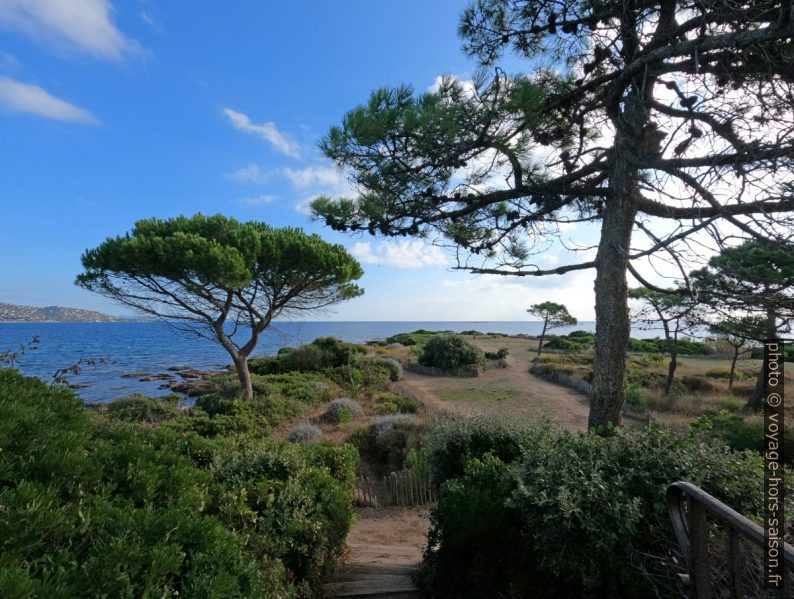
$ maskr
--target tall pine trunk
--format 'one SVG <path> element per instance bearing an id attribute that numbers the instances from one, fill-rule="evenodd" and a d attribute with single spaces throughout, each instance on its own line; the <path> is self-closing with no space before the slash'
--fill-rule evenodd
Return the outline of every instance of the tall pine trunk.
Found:
<path id="1" fill-rule="evenodd" d="M 734 382 L 736 365 L 738 358 L 740 352 L 741 346 L 736 345 L 734 348 L 734 352 L 731 363 L 729 378 L 728 386 L 728 390 L 730 393 L 733 389 L 733 384 Z"/>
<path id="2" fill-rule="evenodd" d="M 596 258 L 595 302 L 596 330 L 593 384 L 593 396 L 591 400 L 588 424 L 589 428 L 607 435 L 610 424 L 617 427 L 622 424 L 621 411 L 625 397 L 626 354 L 630 336 L 630 320 L 628 308 L 627 261 L 636 210 L 632 198 L 636 189 L 636 180 L 624 163 L 615 167 L 610 182 L 610 196 L 605 200 L 600 241 Z"/>
<path id="3" fill-rule="evenodd" d="M 678 345 L 677 341 L 678 335 L 678 325 L 677 323 L 674 335 L 670 334 L 668 322 L 664 322 L 665 331 L 670 359 L 667 376 L 664 389 L 664 396 L 668 396 L 672 387 L 677 366 Z"/>
<path id="4" fill-rule="evenodd" d="M 542 349 L 548 323 L 548 319 L 545 319 L 543 328 L 539 341 L 539 343 L 537 355 L 540 356 L 541 354 Z"/>
<path id="5" fill-rule="evenodd" d="M 764 383 L 766 375 L 763 363 L 757 377 L 756 384 L 746 404 L 746 407 L 754 409 L 760 408 L 762 404 L 764 391 Z M 773 339 L 777 337 L 777 321 L 775 312 L 771 309 L 767 311 L 767 339 Z"/>

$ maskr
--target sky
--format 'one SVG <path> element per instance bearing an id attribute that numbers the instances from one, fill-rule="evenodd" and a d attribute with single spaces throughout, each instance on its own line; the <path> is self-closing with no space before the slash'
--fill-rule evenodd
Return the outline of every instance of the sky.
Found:
<path id="1" fill-rule="evenodd" d="M 419 92 L 430 89 L 442 74 L 468 79 L 478 66 L 463 54 L 456 32 L 458 17 L 467 2 L 452 0 L 352 0 L 295 2 L 151 0 L 0 0 L 0 255 L 0 302 L 45 306 L 60 305 L 128 315 L 128 310 L 73 285 L 83 251 L 130 230 L 137 219 L 219 212 L 241 220 L 259 220 L 274 226 L 297 226 L 347 248 L 362 263 L 364 295 L 317 317 L 326 320 L 525 320 L 530 304 L 549 300 L 563 302 L 579 320 L 594 320 L 593 270 L 541 278 L 478 277 L 452 268 L 454 259 L 443 250 L 412 238 L 387 239 L 336 233 L 310 217 L 308 203 L 319 194 L 338 196 L 351 193 L 344 177 L 318 152 L 318 140 L 377 87 L 410 84 Z M 572 260 L 559 246 L 539 257 L 539 266 L 559 265 Z M 595 243 L 598 230 L 567 231 L 581 244 Z"/>

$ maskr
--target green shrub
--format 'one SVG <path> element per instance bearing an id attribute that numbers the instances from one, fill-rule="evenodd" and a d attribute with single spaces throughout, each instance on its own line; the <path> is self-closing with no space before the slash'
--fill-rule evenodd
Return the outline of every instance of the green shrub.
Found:
<path id="1" fill-rule="evenodd" d="M 735 397 L 727 397 L 720 402 L 720 409 L 732 413 L 742 413 L 745 409 L 745 402 Z"/>
<path id="2" fill-rule="evenodd" d="M 496 352 L 485 352 L 485 358 L 491 360 L 504 360 L 510 352 L 506 347 L 502 347 Z"/>
<path id="3" fill-rule="evenodd" d="M 493 453 L 481 442 L 462 459 L 449 466 L 459 447 L 470 448 L 471 430 L 481 426 L 458 424 L 459 434 L 449 429 L 428 446 L 430 469 L 444 481 L 437 506 L 431 513 L 431 527 L 420 580 L 432 597 L 634 597 L 655 596 L 645 572 L 660 572 L 656 555 L 673 541 L 665 497 L 666 488 L 672 481 L 684 479 L 695 483 L 744 514 L 757 517 L 763 511 L 763 471 L 760 457 L 733 452 L 718 442 L 708 443 L 696 434 L 680 434 L 656 428 L 641 432 L 623 431 L 609 438 L 590 434 L 571 435 L 536 426 L 530 438 L 520 438 L 506 421 L 506 430 L 499 434 L 493 425 L 485 425 L 496 442 Z M 450 440 L 449 448 L 439 443 L 440 439 Z"/>
<path id="4" fill-rule="evenodd" d="M 403 368 L 401 363 L 395 359 L 385 357 L 374 360 L 375 364 L 386 369 L 389 373 L 389 377 L 390 381 L 395 382 L 401 380 L 403 377 Z"/>
<path id="5" fill-rule="evenodd" d="M 107 404 L 107 412 L 110 417 L 118 420 L 130 422 L 155 423 L 176 419 L 183 415 L 183 411 L 179 406 L 182 400 L 179 395 L 168 395 L 157 398 L 152 398 L 139 394 L 119 398 Z"/>
<path id="6" fill-rule="evenodd" d="M 359 403 L 349 398 L 339 398 L 329 403 L 324 414 L 324 418 L 330 422 L 336 423 L 349 422 L 363 415 L 364 411 Z"/>
<path id="7" fill-rule="evenodd" d="M 411 450 L 421 447 L 422 429 L 421 423 L 414 418 L 404 414 L 397 414 L 378 418 L 374 424 L 368 427 L 360 429 L 351 434 L 348 441 L 356 447 L 364 460 L 377 476 L 404 469 L 407 457 Z"/>
<path id="8" fill-rule="evenodd" d="M 305 444 L 320 438 L 322 436 L 322 432 L 320 428 L 308 422 L 300 422 L 292 428 L 287 438 L 291 443 Z"/>
<path id="9" fill-rule="evenodd" d="M 0 371 L 0 408 L 4 415 L 0 427 L 0 470 L 3 484 L 0 488 L 0 534 L 4 540 L 0 556 L 0 594 L 5 597 L 150 596 L 172 595 L 218 597 L 248 597 L 261 593 L 261 580 L 273 575 L 273 589 L 284 591 L 289 587 L 284 570 L 258 563 L 246 549 L 244 538 L 225 528 L 217 519 L 201 511 L 210 500 L 208 490 L 211 476 L 177 453 L 157 450 L 149 440 L 149 431 L 140 425 L 117 422 L 110 427 L 96 428 L 92 419 L 105 417 L 84 411 L 81 401 L 67 388 L 51 389 L 37 380 L 8 370 Z"/>
<path id="10" fill-rule="evenodd" d="M 407 346 L 416 345 L 417 341 L 415 337 L 408 333 L 400 333 L 387 338 L 386 341 L 389 344 L 401 344 Z"/>
<path id="11" fill-rule="evenodd" d="M 727 380 L 730 378 L 730 368 L 714 368 L 716 369 L 711 369 L 705 372 L 703 376 L 710 378 L 724 379 Z M 739 369 L 734 370 L 734 380 L 740 380 L 746 377 L 745 373 Z"/>
<path id="12" fill-rule="evenodd" d="M 632 383 L 627 386 L 625 392 L 625 400 L 629 405 L 640 408 L 646 408 L 648 404 L 646 396 L 641 387 L 638 383 Z"/>
<path id="13" fill-rule="evenodd" d="M 285 597 L 312 596 L 342 547 L 351 523 L 356 454 L 351 446 L 295 446 L 263 440 L 261 431 L 208 438 L 196 432 L 214 421 L 247 422 L 259 408 L 221 397 L 200 398 L 204 408 L 181 410 L 178 418 L 151 417 L 152 400 L 136 397 L 105 413 L 84 410 L 83 403 L 67 388 L 53 388 L 9 370 L 0 370 L 0 506 L 0 597 Z"/>
<path id="14" fill-rule="evenodd" d="M 387 414 L 404 413 L 414 414 L 420 411 L 422 407 L 422 403 L 418 400 L 414 398 L 393 393 L 382 393 L 376 399 L 375 408 L 378 413 L 383 415 Z"/>
<path id="15" fill-rule="evenodd" d="M 431 419 L 424 437 L 424 444 L 428 449 L 428 458 L 433 478 L 439 483 L 463 474 L 465 463 L 474 458 L 481 458 L 487 453 L 491 453 L 502 461 L 511 462 L 517 459 L 528 444 L 533 443 L 535 438 L 542 437 L 547 430 L 556 430 L 555 426 L 546 421 L 529 418 L 494 414 L 468 418 L 455 415 L 445 414 Z"/>
<path id="16" fill-rule="evenodd" d="M 455 334 L 440 334 L 432 337 L 426 343 L 418 361 L 423 365 L 447 371 L 453 371 L 466 366 L 476 366 L 482 364 L 484 359 L 483 352 L 460 336 Z"/>
<path id="17" fill-rule="evenodd" d="M 721 440 L 736 451 L 749 450 L 761 454 L 764 450 L 764 429 L 762 421 L 748 421 L 742 415 L 725 410 L 722 410 L 716 414 L 700 417 L 690 425 L 693 430 L 699 431 L 707 437 Z M 794 444 L 794 429 L 787 427 L 784 430 L 784 445 L 790 447 Z M 789 464 L 794 465 L 794 456 L 787 452 L 783 456 Z"/>
<path id="18" fill-rule="evenodd" d="M 256 358 L 249 361 L 249 368 L 252 373 L 262 375 L 295 372 L 318 372 L 326 369 L 353 364 L 365 353 L 366 349 L 360 346 L 342 341 L 333 337 L 323 337 L 315 339 L 312 343 L 295 348 L 282 348 L 275 357 L 263 358 Z"/>

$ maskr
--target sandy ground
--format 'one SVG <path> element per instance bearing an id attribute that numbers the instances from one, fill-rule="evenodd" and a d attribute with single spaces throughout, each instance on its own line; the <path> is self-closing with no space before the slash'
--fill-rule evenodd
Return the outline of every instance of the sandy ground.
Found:
<path id="1" fill-rule="evenodd" d="M 354 525 L 346 540 L 349 552 L 344 561 L 347 565 L 381 563 L 386 564 L 409 565 L 417 564 L 421 559 L 422 551 L 425 545 L 429 523 L 427 506 L 393 508 L 358 508 Z"/>
<path id="2" fill-rule="evenodd" d="M 399 383 L 434 411 L 449 411 L 465 414 L 486 413 L 491 412 L 516 414 L 521 413 L 547 417 L 573 432 L 587 429 L 589 403 L 586 396 L 573 390 L 546 381 L 529 373 L 530 360 L 534 356 L 528 351 L 531 341 L 504 339 L 484 339 L 474 341 L 488 351 L 495 351 L 501 345 L 513 346 L 506 360 L 507 368 L 490 370 L 475 378 L 430 377 L 406 371 L 404 379 Z"/>

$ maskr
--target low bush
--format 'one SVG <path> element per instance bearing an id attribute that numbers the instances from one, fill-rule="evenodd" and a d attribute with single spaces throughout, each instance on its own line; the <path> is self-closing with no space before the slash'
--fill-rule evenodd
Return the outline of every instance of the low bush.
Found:
<path id="1" fill-rule="evenodd" d="M 451 333 L 451 331 L 432 331 L 421 329 L 408 333 L 400 333 L 387 338 L 386 341 L 389 344 L 397 343 L 406 346 L 413 346 L 422 345 L 435 335 L 443 333 Z"/>
<path id="2" fill-rule="evenodd" d="M 407 413 L 414 414 L 420 411 L 422 407 L 422 403 L 418 400 L 414 398 L 393 393 L 382 393 L 375 399 L 375 409 L 380 414 L 384 414 Z"/>
<path id="3" fill-rule="evenodd" d="M 176 418 L 156 400 L 134 397 L 105 413 L 85 410 L 82 401 L 67 388 L 53 388 L 9 370 L 0 370 L 0 506 L 0 597 L 310 597 L 338 555 L 351 522 L 356 452 L 351 446 L 293 446 L 262 439 L 261 428 L 242 434 L 204 436 L 198 433 L 208 422 L 222 418 L 244 421 L 237 400 L 207 399 L 205 409 L 182 410 Z"/>
<path id="4" fill-rule="evenodd" d="M 339 423 L 348 422 L 363 415 L 364 411 L 359 403 L 349 398 L 340 398 L 329 403 L 324 414 L 324 418 L 330 422 Z"/>
<path id="5" fill-rule="evenodd" d="M 376 422 L 368 427 L 355 431 L 348 440 L 352 444 L 358 449 L 363 461 L 368 466 L 372 473 L 379 476 L 403 469 L 406 465 L 406 461 L 410 452 L 421 447 L 423 429 L 421 423 L 411 416 L 403 414 L 379 417 Z"/>
<path id="6" fill-rule="evenodd" d="M 365 353 L 366 349 L 358 345 L 345 342 L 333 337 L 323 337 L 315 339 L 312 343 L 295 348 L 282 348 L 275 357 L 261 358 L 256 358 L 249 361 L 249 368 L 253 374 L 265 375 L 293 372 L 317 372 L 327 369 L 353 364 Z"/>
<path id="7" fill-rule="evenodd" d="M 389 373 L 389 377 L 390 381 L 395 382 L 401 380 L 403 377 L 403 368 L 401 363 L 395 359 L 391 358 L 384 358 L 386 357 L 374 360 L 375 364 L 386 369 Z"/>
<path id="8" fill-rule="evenodd" d="M 695 392 L 708 392 L 716 390 L 717 386 L 709 380 L 699 376 L 688 375 L 681 378 L 680 382 L 687 390 Z"/>
<path id="9" fill-rule="evenodd" d="M 434 478 L 444 481 L 437 506 L 431 512 L 431 527 L 419 582 L 432 597 L 633 597 L 656 596 L 647 573 L 660 573 L 659 548 L 672 544 L 665 494 L 668 484 L 681 479 L 692 481 L 742 513 L 755 517 L 763 513 L 763 471 L 760 457 L 734 452 L 718 442 L 706 442 L 696 433 L 679 434 L 656 427 L 642 432 L 624 431 L 606 438 L 590 434 L 572 435 L 542 426 L 525 426 L 527 434 L 517 431 L 512 421 L 483 424 L 445 423 L 443 432 L 428 432 L 428 461 Z M 473 436 L 483 429 L 488 435 Z M 489 449 L 487 438 L 495 440 Z"/>
<path id="10" fill-rule="evenodd" d="M 708 378 L 712 378 L 728 380 L 730 377 L 730 368 L 716 368 L 706 371 L 703 376 Z M 734 370 L 734 380 L 740 380 L 746 377 L 745 373 L 739 369 Z"/>
<path id="11" fill-rule="evenodd" d="M 485 352 L 485 358 L 491 360 L 504 360 L 510 352 L 506 347 L 502 347 L 496 352 Z"/>
<path id="12" fill-rule="evenodd" d="M 626 387 L 625 394 L 625 401 L 630 405 L 639 408 L 646 408 L 648 404 L 647 398 L 641 386 L 637 383 L 631 383 Z"/>
<path id="13" fill-rule="evenodd" d="M 628 350 L 632 352 L 655 353 L 668 353 L 668 344 L 666 340 L 658 338 L 650 339 L 630 339 Z M 677 350 L 680 355 L 705 355 L 710 353 L 710 349 L 707 344 L 686 339 L 679 339 L 677 342 Z"/>
<path id="14" fill-rule="evenodd" d="M 429 460 L 433 477 L 439 483 L 463 474 L 465 463 L 474 458 L 481 458 L 487 453 L 491 453 L 501 460 L 507 462 L 516 460 L 528 444 L 532 443 L 547 430 L 557 430 L 555 426 L 544 420 L 540 420 L 502 415 L 485 415 L 469 418 L 448 414 L 432 418 L 427 428 L 423 442 L 429 453 Z"/>
<path id="15" fill-rule="evenodd" d="M 318 439 L 322 436 L 322 432 L 320 428 L 308 422 L 300 422 L 292 428 L 288 435 L 287 439 L 292 443 L 304 444 Z"/>
<path id="16" fill-rule="evenodd" d="M 761 454 L 764 450 L 764 429 L 762 421 L 756 421 L 748 420 L 739 414 L 724 409 L 715 414 L 701 416 L 690 425 L 692 429 L 702 432 L 706 437 L 720 440 L 736 451 L 749 450 Z M 794 442 L 794 428 L 785 427 L 783 441 L 786 446 L 791 447 Z M 794 456 L 787 453 L 783 457 L 789 464 L 794 465 Z"/>
<path id="17" fill-rule="evenodd" d="M 168 395 L 157 398 L 152 398 L 138 394 L 119 398 L 106 405 L 108 416 L 121 421 L 147 423 L 156 423 L 179 418 L 184 412 L 180 407 L 182 399 L 179 395 Z"/>
<path id="18" fill-rule="evenodd" d="M 444 371 L 453 371 L 468 366 L 474 366 L 482 364 L 484 359 L 483 352 L 460 336 L 455 334 L 440 334 L 432 337 L 428 340 L 418 360 L 422 365 L 440 369 Z"/>
<path id="19" fill-rule="evenodd" d="M 735 397 L 727 397 L 720 402 L 720 409 L 732 413 L 742 413 L 746 407 L 745 402 Z"/>

